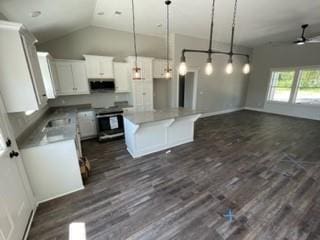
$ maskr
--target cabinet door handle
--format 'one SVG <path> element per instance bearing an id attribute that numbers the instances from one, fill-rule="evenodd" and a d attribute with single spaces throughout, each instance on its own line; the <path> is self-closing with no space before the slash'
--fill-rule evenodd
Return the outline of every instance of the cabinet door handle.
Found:
<path id="1" fill-rule="evenodd" d="M 47 94 L 42 94 L 43 97 L 47 96 L 45 95 Z"/>

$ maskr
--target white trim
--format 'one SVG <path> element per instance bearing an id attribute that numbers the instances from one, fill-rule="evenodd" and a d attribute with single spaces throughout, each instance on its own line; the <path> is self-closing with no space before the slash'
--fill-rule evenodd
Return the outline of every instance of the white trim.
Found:
<path id="1" fill-rule="evenodd" d="M 28 237 L 31 227 L 36 211 L 38 207 L 38 205 L 36 202 L 35 205 L 33 209 L 32 214 L 29 220 L 28 224 L 26 228 L 25 233 L 23 240 L 27 240 L 28 238 Z"/>
<path id="2" fill-rule="evenodd" d="M 49 201 L 53 199 L 55 199 L 69 194 L 85 189 L 85 187 L 81 187 L 81 188 L 74 190 L 72 190 L 72 191 L 61 194 L 59 194 L 53 197 L 39 201 L 37 201 L 38 206 L 40 203 L 41 203 Z"/>
<path id="3" fill-rule="evenodd" d="M 200 118 L 203 118 L 212 116 L 224 114 L 233 112 L 240 111 L 244 109 L 243 107 L 239 107 L 241 108 L 236 108 L 223 110 L 214 112 L 211 112 L 203 113 Z"/>
<path id="4" fill-rule="evenodd" d="M 315 120 L 319 121 L 320 119 L 319 119 L 315 117 L 302 116 L 298 115 L 282 113 L 275 112 L 264 110 L 266 109 L 258 108 L 248 107 L 244 107 L 244 110 L 247 110 L 260 112 L 272 114 L 278 115 L 291 117 L 304 119 Z"/>

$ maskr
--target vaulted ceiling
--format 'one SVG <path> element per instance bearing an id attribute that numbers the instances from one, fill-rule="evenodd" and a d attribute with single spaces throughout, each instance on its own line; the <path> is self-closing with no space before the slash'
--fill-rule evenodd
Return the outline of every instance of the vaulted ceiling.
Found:
<path id="1" fill-rule="evenodd" d="M 38 38 L 42 42 L 59 37 L 71 32 L 91 25 L 126 31 L 132 31 L 131 12 L 131 0 L 0 0 L 0 10 L 9 20 L 24 23 Z M 294 40 L 300 33 L 300 25 L 304 23 L 311 24 L 306 35 L 313 36 L 320 33 L 320 20 L 319 15 L 320 1 L 310 0 L 238 0 L 238 10 L 235 42 L 240 45 L 252 47 L 270 42 Z M 171 31 L 176 33 L 203 38 L 208 38 L 210 16 L 211 0 L 172 0 L 171 11 Z M 137 33 L 163 36 L 165 31 L 165 9 L 164 0 L 135 0 Z M 229 43 L 234 0 L 216 0 L 214 35 L 214 40 Z M 32 11 L 41 11 L 41 16 L 34 18 L 30 16 Z M 116 15 L 114 11 L 120 11 L 122 15 Z"/>

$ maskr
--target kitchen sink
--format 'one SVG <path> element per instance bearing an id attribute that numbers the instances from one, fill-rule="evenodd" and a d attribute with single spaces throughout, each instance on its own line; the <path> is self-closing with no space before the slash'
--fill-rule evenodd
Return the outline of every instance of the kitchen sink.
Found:
<path id="1" fill-rule="evenodd" d="M 46 127 L 48 128 L 55 127 L 63 126 L 67 125 L 71 123 L 71 119 L 69 118 L 65 118 L 63 119 L 59 119 L 51 120 L 47 123 Z"/>

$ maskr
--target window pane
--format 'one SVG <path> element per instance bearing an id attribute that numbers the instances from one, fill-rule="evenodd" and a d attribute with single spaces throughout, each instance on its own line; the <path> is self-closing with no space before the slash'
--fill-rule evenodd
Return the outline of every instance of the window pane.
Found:
<path id="1" fill-rule="evenodd" d="M 296 99 L 296 103 L 297 103 L 320 104 L 320 70 L 302 70 L 300 73 L 299 85 Z"/>
<path id="2" fill-rule="evenodd" d="M 272 73 L 272 77 L 270 87 L 268 100 L 274 101 L 287 102 L 289 101 L 291 93 L 292 87 L 292 86 L 294 79 L 295 72 L 293 71 L 280 71 L 278 72 L 274 72 Z"/>

